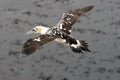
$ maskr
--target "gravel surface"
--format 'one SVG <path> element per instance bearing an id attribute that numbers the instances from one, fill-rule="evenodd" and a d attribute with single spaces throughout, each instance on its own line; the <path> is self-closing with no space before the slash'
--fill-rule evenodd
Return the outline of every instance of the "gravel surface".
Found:
<path id="1" fill-rule="evenodd" d="M 120 0 L 0 0 L 0 80 L 120 80 Z M 21 52 L 22 46 L 24 42 L 28 39 L 34 36 L 25 36 L 24 33 L 26 32 L 37 25 L 44 25 L 50 27 L 51 27 L 57 24 L 57 23 L 61 17 L 63 12 L 67 11 L 67 10 L 80 8 L 85 7 L 90 5 L 94 5 L 94 9 L 79 18 L 79 19 L 73 27 L 72 35 L 76 38 L 77 38 L 85 40 L 87 41 L 90 47 L 91 53 L 82 54 L 74 53 L 70 48 L 55 42 L 51 42 L 45 45 L 40 49 L 35 52 L 34 54 L 27 56 L 22 55 Z"/>

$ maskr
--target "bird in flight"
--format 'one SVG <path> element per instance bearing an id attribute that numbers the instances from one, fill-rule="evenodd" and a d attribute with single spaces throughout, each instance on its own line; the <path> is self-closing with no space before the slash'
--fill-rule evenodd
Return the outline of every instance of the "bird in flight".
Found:
<path id="1" fill-rule="evenodd" d="M 22 51 L 23 54 L 29 55 L 33 53 L 40 47 L 47 43 L 52 41 L 56 41 L 60 43 L 64 44 L 68 46 L 72 49 L 73 52 L 77 53 L 81 53 L 90 52 L 90 50 L 88 48 L 88 44 L 83 40 L 76 39 L 74 38 L 70 35 L 71 33 L 72 25 L 77 21 L 80 16 L 89 11 L 93 8 L 92 4 L 91 6 L 88 6 L 81 9 L 70 10 L 64 13 L 63 14 L 63 15 L 59 22 L 54 26 L 50 28 L 43 26 L 37 26 L 32 29 L 25 34 L 39 34 L 39 36 L 28 40 L 24 43 Z"/>

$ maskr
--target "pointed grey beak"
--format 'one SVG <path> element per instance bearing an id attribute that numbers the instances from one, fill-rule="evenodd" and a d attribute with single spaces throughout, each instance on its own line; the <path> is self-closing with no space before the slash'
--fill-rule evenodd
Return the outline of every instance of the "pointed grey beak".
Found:
<path id="1" fill-rule="evenodd" d="M 35 32 L 31 30 L 27 32 L 26 31 L 25 35 L 33 34 Z"/>

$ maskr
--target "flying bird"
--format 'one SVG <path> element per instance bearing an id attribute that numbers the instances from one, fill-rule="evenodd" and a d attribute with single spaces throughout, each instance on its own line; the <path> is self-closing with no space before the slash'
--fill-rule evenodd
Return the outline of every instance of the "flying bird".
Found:
<path id="1" fill-rule="evenodd" d="M 77 21 L 80 16 L 89 11 L 93 8 L 92 4 L 91 6 L 88 6 L 81 9 L 70 10 L 64 13 L 63 14 L 63 15 L 59 22 L 54 26 L 50 28 L 43 26 L 39 25 L 41 26 L 37 26 L 32 29 L 25 34 L 39 34 L 39 36 L 28 40 L 24 43 L 22 51 L 22 53 L 28 55 L 33 53 L 40 47 L 47 43 L 52 41 L 56 41 L 60 43 L 64 44 L 68 46 L 72 49 L 73 52 L 77 53 L 81 53 L 90 52 L 90 50 L 88 48 L 88 44 L 83 40 L 76 39 L 74 38 L 70 35 L 71 33 L 72 25 Z"/>

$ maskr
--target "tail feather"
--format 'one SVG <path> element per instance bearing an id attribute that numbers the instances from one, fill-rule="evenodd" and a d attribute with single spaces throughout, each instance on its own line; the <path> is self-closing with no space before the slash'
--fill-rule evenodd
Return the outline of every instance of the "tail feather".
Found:
<path id="1" fill-rule="evenodd" d="M 71 47 L 69 48 L 71 48 L 73 52 L 80 53 L 91 52 L 88 47 L 88 45 L 85 41 L 81 40 L 78 40 L 74 38 L 71 36 L 66 35 L 62 35 L 62 38 L 58 38 L 54 40 L 60 43 L 66 44 L 67 45 Z"/>
<path id="2" fill-rule="evenodd" d="M 73 52 L 80 53 L 91 52 L 88 48 L 88 44 L 84 41 L 80 40 L 76 40 L 77 44 L 71 44 L 70 46 Z"/>

